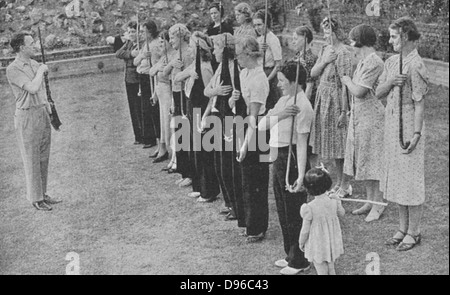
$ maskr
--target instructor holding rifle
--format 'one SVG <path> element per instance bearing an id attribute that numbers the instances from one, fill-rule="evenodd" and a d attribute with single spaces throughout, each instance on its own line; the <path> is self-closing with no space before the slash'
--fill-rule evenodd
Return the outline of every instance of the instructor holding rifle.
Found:
<path id="1" fill-rule="evenodd" d="M 24 163 L 25 173 L 25 179 L 27 190 L 27 198 L 37 210 L 49 211 L 52 210 L 52 205 L 62 201 L 51 198 L 47 195 L 47 182 L 51 140 L 51 123 L 57 131 L 60 125 L 60 123 L 55 110 L 53 114 L 53 122 L 51 118 L 52 104 L 51 96 L 46 98 L 46 94 L 45 89 L 49 90 L 47 77 L 48 67 L 44 64 L 40 64 L 31 58 L 35 56 L 36 49 L 34 40 L 31 33 L 23 32 L 14 35 L 9 43 L 16 54 L 16 59 L 7 67 L 6 74 L 9 83 L 16 100 L 16 108 L 14 120 L 14 124 L 20 152 Z"/>

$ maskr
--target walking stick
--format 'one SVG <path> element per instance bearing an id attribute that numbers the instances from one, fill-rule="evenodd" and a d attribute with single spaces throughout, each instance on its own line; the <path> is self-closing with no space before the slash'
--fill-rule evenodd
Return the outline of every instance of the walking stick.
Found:
<path id="1" fill-rule="evenodd" d="M 136 39 L 137 43 L 137 47 L 138 53 L 140 50 L 140 45 L 139 40 L 140 36 L 139 31 L 140 33 L 139 26 L 140 28 L 139 19 L 139 9 L 137 12 L 137 28 L 136 32 L 137 36 Z M 142 94 L 141 89 L 141 84 L 139 80 L 139 90 L 137 95 L 139 96 L 137 97 L 141 97 Z"/>
<path id="2" fill-rule="evenodd" d="M 222 11 L 223 7 L 222 5 L 222 1 L 220 1 L 219 4 L 219 11 L 220 21 L 219 30 L 219 34 L 222 34 Z"/>
<path id="3" fill-rule="evenodd" d="M 181 112 L 182 118 L 187 118 L 187 117 L 184 111 L 184 103 L 183 86 L 183 82 L 180 82 L 181 86 L 180 96 L 181 108 Z M 182 50 L 182 39 L 181 28 L 179 28 L 179 57 L 180 61 L 183 61 Z M 182 71 L 183 69 L 184 68 L 179 69 Z"/>
<path id="4" fill-rule="evenodd" d="M 286 173 L 285 182 L 286 186 L 286 190 L 287 190 L 292 193 L 293 191 L 293 185 L 291 185 L 289 181 L 290 175 L 290 167 L 292 158 L 293 148 L 292 142 L 294 134 L 295 124 L 295 116 L 292 117 L 291 129 L 289 145 L 289 149 L 288 156 Z M 297 102 L 298 86 L 300 71 L 300 56 L 297 61 L 297 64 L 296 75 L 294 100 L 294 104 L 295 106 Z"/>
<path id="5" fill-rule="evenodd" d="M 399 86 L 399 97 L 398 101 L 399 113 L 399 143 L 402 149 L 404 150 L 408 149 L 410 143 L 408 140 L 405 144 L 403 137 L 403 111 L 402 102 L 403 90 L 403 86 Z M 403 33 L 402 28 L 399 28 L 400 36 L 400 47 L 401 47 L 399 55 L 399 74 L 402 75 L 403 71 Z"/>
<path id="6" fill-rule="evenodd" d="M 388 204 L 386 203 L 379 202 L 367 200 L 354 199 L 350 199 L 340 198 L 336 195 L 334 194 L 329 194 L 329 197 L 332 199 L 349 202 L 365 203 L 374 204 L 372 205 L 388 206 Z"/>
<path id="7" fill-rule="evenodd" d="M 154 96 L 155 92 L 154 80 L 153 77 L 150 76 L 150 87 L 151 99 Z M 145 39 L 146 43 L 146 51 L 149 52 L 150 52 L 149 45 L 148 36 L 146 31 Z M 147 57 L 147 60 L 149 64 L 150 69 L 152 66 L 151 57 Z"/>
<path id="8" fill-rule="evenodd" d="M 266 0 L 265 5 L 265 18 L 264 22 L 265 26 L 264 31 L 264 44 L 266 44 L 267 40 L 267 35 L 268 11 L 268 0 Z M 265 68 L 266 60 L 266 49 L 264 49 L 263 56 L 263 69 Z"/>
<path id="9" fill-rule="evenodd" d="M 49 103 L 51 110 L 50 118 L 51 122 L 51 124 L 56 131 L 60 131 L 60 127 L 62 124 L 57 113 L 54 102 L 51 95 L 51 92 L 49 84 L 48 73 L 44 73 L 44 83 L 45 83 L 47 99 Z M 42 63 L 45 64 L 46 62 L 44 47 L 42 40 L 40 28 L 38 25 L 38 34 L 41 50 L 42 59 Z"/>

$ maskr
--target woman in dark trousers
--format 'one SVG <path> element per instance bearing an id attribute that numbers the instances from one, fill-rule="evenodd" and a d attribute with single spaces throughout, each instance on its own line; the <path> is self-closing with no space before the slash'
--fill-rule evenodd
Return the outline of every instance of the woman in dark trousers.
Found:
<path id="1" fill-rule="evenodd" d="M 150 148 L 160 143 L 160 125 L 159 106 L 156 104 L 152 104 L 151 98 L 155 90 L 155 85 L 150 86 L 150 77 L 149 73 L 152 63 L 157 61 L 159 56 L 156 51 L 159 41 L 156 39 L 158 35 L 156 23 L 150 20 L 141 25 L 140 31 L 147 35 L 140 40 L 145 39 L 137 56 L 134 60 L 134 65 L 137 66 L 137 72 L 139 73 L 141 89 L 142 117 L 142 133 L 144 148 Z M 162 150 L 162 148 L 159 144 L 157 151 L 150 157 L 157 157 L 159 152 L 160 153 L 159 157 L 168 157 L 167 151 Z"/>
<path id="2" fill-rule="evenodd" d="M 196 58 L 194 62 L 186 69 L 178 74 L 175 78 L 176 82 L 186 81 L 185 88 L 185 92 L 188 99 L 188 117 L 190 122 L 191 134 L 191 158 L 194 168 L 192 179 L 192 186 L 193 190 L 188 196 L 193 198 L 197 198 L 197 201 L 202 203 L 215 201 L 220 190 L 214 166 L 214 152 L 205 150 L 202 143 L 203 136 L 196 136 L 201 132 L 200 128 L 201 119 L 206 109 L 210 99 L 204 95 L 205 85 L 208 85 L 214 74 L 211 63 L 212 40 L 206 35 L 198 31 L 193 33 L 190 43 L 190 47 L 194 50 Z"/>
<path id="3" fill-rule="evenodd" d="M 236 54 L 239 65 L 243 68 L 240 73 L 240 77 L 241 91 L 235 90 L 230 101 L 231 105 L 240 98 L 241 93 L 246 105 L 246 113 L 248 125 L 238 155 L 238 160 L 241 164 L 242 186 L 246 226 L 246 240 L 250 243 L 258 242 L 264 239 L 268 226 L 268 219 L 269 215 L 268 202 L 269 164 L 263 160 L 260 142 L 263 133 L 259 132 L 257 128 L 258 116 L 262 116 L 266 111 L 265 105 L 270 91 L 270 87 L 268 79 L 262 66 L 258 61 L 261 55 L 260 47 L 255 37 L 249 37 L 238 41 L 236 48 Z"/>
<path id="4" fill-rule="evenodd" d="M 225 204 L 225 207 L 219 213 L 225 215 L 225 221 L 238 220 L 238 227 L 245 227 L 243 216 L 238 216 L 236 200 L 241 198 L 241 193 L 236 181 L 240 179 L 239 169 L 235 169 L 234 161 L 233 141 L 229 139 L 233 135 L 229 130 L 225 130 L 225 119 L 232 119 L 234 115 L 231 108 L 228 103 L 235 85 L 235 65 L 234 61 L 235 55 L 235 41 L 233 36 L 227 32 L 213 37 L 214 48 L 213 52 L 217 60 L 221 61 L 215 73 L 210 82 L 205 88 L 204 95 L 210 98 L 209 103 L 202 117 L 202 129 L 205 129 L 209 120 L 216 118 L 221 123 L 220 134 L 219 133 L 220 142 L 214 142 L 214 155 L 216 172 Z"/>
<path id="5" fill-rule="evenodd" d="M 135 144 L 143 144 L 142 129 L 142 122 L 141 99 L 139 95 L 139 75 L 136 70 L 136 67 L 133 63 L 134 59 L 137 55 L 137 51 L 133 50 L 137 47 L 137 23 L 133 21 L 130 21 L 127 26 L 127 30 L 126 34 L 127 40 L 123 46 L 116 52 L 116 57 L 125 61 L 125 79 L 126 89 L 130 112 L 132 123 L 135 139 Z"/>
<path id="6" fill-rule="evenodd" d="M 307 270 L 310 265 L 299 248 L 299 237 L 302 226 L 302 219 L 300 215 L 300 207 L 307 202 L 307 193 L 302 187 L 305 173 L 308 169 L 307 154 L 308 137 L 313 123 L 314 112 L 310 103 L 305 94 L 307 74 L 304 68 L 300 66 L 298 84 L 296 88 L 297 62 L 290 62 L 283 66 L 278 74 L 279 86 L 284 93 L 275 106 L 259 124 L 259 130 L 271 130 L 270 146 L 271 150 L 271 159 L 274 160 L 273 167 L 273 185 L 278 214 L 283 237 L 284 247 L 286 258 L 275 262 L 276 266 L 282 268 L 281 273 L 285 275 L 292 275 Z M 287 167 L 290 141 L 292 145 L 292 156 L 289 168 Z M 292 121 L 295 115 L 293 135 L 291 142 Z M 289 169 L 289 183 L 286 185 L 286 177 L 287 169 Z M 293 103 L 296 96 L 296 104 Z"/>

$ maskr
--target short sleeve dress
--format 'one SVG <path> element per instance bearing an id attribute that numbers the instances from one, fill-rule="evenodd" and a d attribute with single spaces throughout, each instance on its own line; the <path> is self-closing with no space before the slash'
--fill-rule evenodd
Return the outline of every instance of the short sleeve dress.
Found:
<path id="1" fill-rule="evenodd" d="M 351 176 L 354 176 L 355 180 L 381 180 L 383 167 L 382 162 L 384 149 L 383 145 L 384 129 L 384 107 L 381 102 L 375 96 L 375 91 L 378 80 L 383 71 L 384 63 L 376 53 L 372 53 L 364 59 L 359 62 L 356 69 L 352 80 L 354 84 L 369 89 L 369 91 L 364 97 L 360 98 L 353 96 L 350 120 L 347 138 L 346 150 L 344 168 L 344 173 Z"/>
<path id="2" fill-rule="evenodd" d="M 421 130 L 422 135 L 416 148 L 411 154 L 404 154 L 399 142 L 399 104 L 400 92 L 398 87 L 393 87 L 387 97 L 387 105 L 385 109 L 384 144 L 384 173 L 380 184 L 380 188 L 384 193 L 384 197 L 388 200 L 404 206 L 417 206 L 425 203 L 424 151 L 425 147 L 425 121 Z M 411 140 L 416 130 L 414 125 L 415 111 L 415 107 L 414 102 L 423 99 L 428 90 L 428 73 L 423 61 L 415 49 L 403 59 L 403 73 L 408 76 L 406 83 L 403 88 L 402 104 L 403 130 L 404 142 Z M 380 77 L 380 84 L 397 75 L 399 71 L 399 55 L 394 55 L 386 61 L 383 74 Z"/>
<path id="3" fill-rule="evenodd" d="M 304 221 L 306 220 L 311 221 L 309 237 L 305 245 L 305 258 L 307 258 L 309 262 L 321 263 L 326 262 L 334 262 L 340 255 L 344 254 L 344 251 L 342 235 L 338 214 L 339 206 L 337 201 L 329 198 L 325 193 L 324 195 L 316 196 L 314 200 L 307 204 L 301 206 L 300 213 Z"/>
<path id="4" fill-rule="evenodd" d="M 341 44 L 333 49 L 338 56 L 336 61 L 327 65 L 322 72 L 316 96 L 314 109 L 315 115 L 315 119 L 310 137 L 310 145 L 312 148 L 312 153 L 318 155 L 324 159 L 344 159 L 345 155 L 346 140 L 347 134 L 347 126 L 339 128 L 338 123 L 342 108 L 341 102 L 343 96 L 346 96 L 346 91 L 343 91 L 343 86 L 340 80 L 342 76 L 352 76 L 353 70 L 350 52 Z M 322 54 L 320 54 L 317 62 L 321 62 L 322 58 Z"/>

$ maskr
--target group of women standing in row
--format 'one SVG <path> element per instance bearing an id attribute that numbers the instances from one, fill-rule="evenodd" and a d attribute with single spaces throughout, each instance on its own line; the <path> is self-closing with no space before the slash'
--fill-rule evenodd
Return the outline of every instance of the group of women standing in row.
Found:
<path id="1" fill-rule="evenodd" d="M 116 54 L 127 61 L 126 84 L 130 102 L 141 92 L 143 116 L 140 137 L 135 127 L 136 143 L 143 142 L 147 129 L 159 127 L 154 140 L 158 146 L 154 162 L 166 161 L 171 150 L 171 161 L 165 170 L 183 175 L 177 183 L 180 187 L 192 185 L 193 191 L 188 196 L 203 202 L 213 202 L 221 192 L 226 206 L 219 213 L 225 215 L 225 220 L 236 220 L 247 242 L 252 243 L 262 241 L 268 228 L 268 200 L 269 162 L 273 163 L 273 187 L 282 233 L 286 258 L 275 262 L 283 274 L 295 274 L 308 269 L 313 262 L 319 274 L 334 274 L 334 262 L 343 252 L 342 239 L 337 215 L 344 214 L 340 202 L 332 199 L 351 195 L 350 177 L 364 181 L 368 200 L 380 202 L 383 197 L 399 204 L 400 230 L 385 244 L 397 246 L 400 251 L 412 249 L 420 240 L 420 217 L 425 195 L 423 169 L 423 99 L 427 89 L 426 70 L 415 48 L 415 42 L 420 36 L 414 23 L 408 17 L 397 20 L 390 27 L 390 42 L 401 55 L 394 55 L 384 63 L 375 53 L 376 33 L 369 25 L 356 26 L 348 35 L 359 62 L 354 72 L 352 55 L 343 42 L 345 37 L 337 20 L 325 18 L 322 25 L 327 43 L 317 58 L 311 51 L 312 31 L 307 27 L 299 27 L 294 32 L 293 43 L 299 54 L 281 66 L 282 54 L 279 39 L 266 29 L 264 10 L 253 14 L 249 4 L 241 3 L 235 7 L 236 20 L 241 25 L 234 30 L 222 21 L 223 7 L 214 3 L 210 9 L 213 24 L 204 32 L 190 32 L 185 25 L 177 24 L 158 35 L 156 25 L 151 20 L 141 25 L 146 40 L 138 51 L 136 39 L 131 39 Z M 359 214 L 369 213 L 365 221 L 370 222 L 379 218 L 385 207 L 368 203 L 352 213 Z M 324 167 L 309 169 L 318 165 L 319 159 L 335 159 L 337 171 L 336 185 L 331 189 L 331 179 Z M 210 142 L 215 149 L 194 149 L 196 131 L 202 133 L 201 142 Z M 237 123 L 228 130 L 227 118 L 247 120 L 243 131 Z M 399 130 L 410 143 L 404 151 L 398 143 Z M 210 132 L 216 125 L 221 127 L 221 135 L 211 137 Z M 133 70 L 140 74 L 141 84 L 137 86 Z M 133 35 L 137 24 L 129 23 L 129 34 Z M 265 150 L 261 144 L 268 137 L 270 150 Z M 314 201 L 307 205 L 307 195 L 317 196 Z M 134 127 L 133 110 L 135 102 L 129 103 Z M 190 129 L 184 133 L 183 123 L 189 122 Z M 386 108 L 379 100 L 387 96 Z M 401 113 L 402 128 L 398 126 Z M 262 161 L 266 155 L 271 161 Z M 401 64 L 403 72 L 398 73 Z"/>

